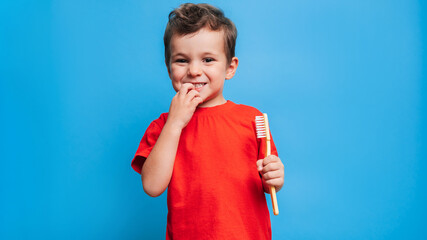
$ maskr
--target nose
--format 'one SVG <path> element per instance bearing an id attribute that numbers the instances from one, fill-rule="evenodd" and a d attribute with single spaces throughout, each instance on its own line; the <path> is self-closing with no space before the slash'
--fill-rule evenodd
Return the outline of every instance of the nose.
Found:
<path id="1" fill-rule="evenodd" d="M 188 73 L 188 75 L 192 77 L 196 77 L 201 75 L 202 71 L 200 64 L 193 61 L 193 62 L 189 64 Z"/>

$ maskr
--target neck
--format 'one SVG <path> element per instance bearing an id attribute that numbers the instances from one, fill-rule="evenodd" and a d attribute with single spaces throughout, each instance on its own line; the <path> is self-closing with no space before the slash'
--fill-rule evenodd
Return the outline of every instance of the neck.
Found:
<path id="1" fill-rule="evenodd" d="M 227 102 L 223 96 L 219 97 L 221 98 L 208 100 L 198 105 L 199 108 L 213 107 L 216 106 L 221 105 Z"/>

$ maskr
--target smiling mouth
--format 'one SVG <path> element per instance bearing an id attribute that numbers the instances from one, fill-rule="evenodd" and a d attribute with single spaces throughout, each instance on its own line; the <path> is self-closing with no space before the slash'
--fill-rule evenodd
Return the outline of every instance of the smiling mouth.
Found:
<path id="1" fill-rule="evenodd" d="M 205 83 L 193 83 L 194 87 L 196 88 L 200 88 L 204 86 L 205 85 L 207 84 Z"/>

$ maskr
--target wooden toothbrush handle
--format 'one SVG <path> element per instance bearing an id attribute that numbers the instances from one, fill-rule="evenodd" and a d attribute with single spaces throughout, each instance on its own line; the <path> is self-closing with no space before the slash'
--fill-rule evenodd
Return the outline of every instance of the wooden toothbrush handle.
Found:
<path id="1" fill-rule="evenodd" d="M 266 131 L 266 156 L 272 155 L 271 154 L 271 150 L 270 133 L 268 119 L 268 117 L 266 113 L 263 114 L 264 118 L 265 125 Z M 270 192 L 272 203 L 274 216 L 279 214 L 278 204 L 277 203 L 276 190 L 274 186 L 270 186 Z"/>
<path id="2" fill-rule="evenodd" d="M 279 213 L 278 205 L 277 203 L 276 190 L 274 186 L 270 186 L 270 193 L 272 202 L 273 210 L 274 215 L 278 215 Z M 271 148 L 270 139 L 268 139 L 267 142 L 267 156 L 270 155 L 271 155 Z"/>
<path id="3" fill-rule="evenodd" d="M 273 210 L 274 215 L 278 215 L 279 213 L 278 205 L 277 203 L 276 190 L 274 186 L 270 186 L 270 193 L 272 202 Z"/>

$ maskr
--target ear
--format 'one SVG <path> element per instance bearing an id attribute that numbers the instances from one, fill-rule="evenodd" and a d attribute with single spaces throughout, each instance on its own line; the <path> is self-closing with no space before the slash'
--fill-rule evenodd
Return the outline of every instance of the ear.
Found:
<path id="1" fill-rule="evenodd" d="M 238 66 L 239 61 L 237 57 L 233 57 L 228 67 L 227 66 L 226 75 L 225 79 L 229 80 L 230 79 L 234 76 Z"/>

